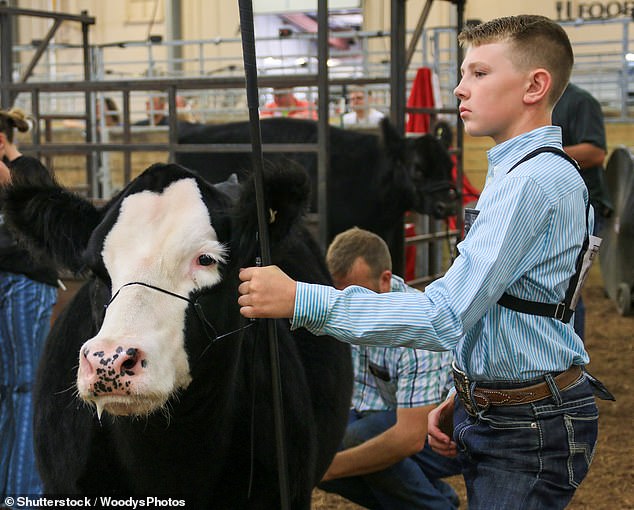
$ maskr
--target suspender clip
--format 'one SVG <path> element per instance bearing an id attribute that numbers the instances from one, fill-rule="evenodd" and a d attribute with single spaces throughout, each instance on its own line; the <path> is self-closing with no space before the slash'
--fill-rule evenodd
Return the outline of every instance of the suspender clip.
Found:
<path id="1" fill-rule="evenodd" d="M 554 318 L 565 323 L 564 318 L 567 307 L 565 302 L 561 302 L 556 305 L 554 316 Z"/>

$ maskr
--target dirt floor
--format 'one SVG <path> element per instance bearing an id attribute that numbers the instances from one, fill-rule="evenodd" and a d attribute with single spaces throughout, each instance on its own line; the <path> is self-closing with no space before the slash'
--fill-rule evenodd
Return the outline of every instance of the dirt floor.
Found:
<path id="1" fill-rule="evenodd" d="M 634 509 L 634 440 L 631 431 L 634 414 L 634 383 L 633 378 L 634 316 L 623 317 L 618 314 L 615 304 L 605 296 L 598 264 L 595 264 L 584 289 L 584 301 L 586 305 L 586 343 L 591 359 L 588 370 L 605 384 L 616 397 L 616 402 L 598 401 L 600 413 L 599 438 L 595 455 L 589 474 L 578 490 L 568 508 L 572 510 L 619 510 Z M 312 510 L 357 510 L 362 508 L 339 497 L 315 490 L 313 500 Z M 463 508 L 467 508 L 464 485 L 460 477 L 454 477 L 448 480 L 460 494 Z"/>

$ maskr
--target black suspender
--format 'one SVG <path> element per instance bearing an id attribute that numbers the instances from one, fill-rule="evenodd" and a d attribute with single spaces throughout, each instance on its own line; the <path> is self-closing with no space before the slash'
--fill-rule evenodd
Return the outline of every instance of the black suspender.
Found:
<path id="1" fill-rule="evenodd" d="M 498 301 L 498 304 L 504 307 L 518 312 L 541 316 L 552 317 L 565 323 L 569 322 L 575 310 L 570 310 L 570 305 L 580 274 L 584 254 L 588 248 L 589 238 L 589 227 L 588 223 L 589 207 L 589 201 L 586 207 L 586 233 L 580 254 L 578 255 L 575 266 L 575 273 L 571 278 L 563 301 L 556 304 L 550 304 L 527 300 L 522 299 L 511 295 L 505 292 Z M 509 173 L 519 165 L 541 153 L 550 152 L 558 155 L 562 157 L 572 164 L 579 171 L 578 163 L 562 150 L 556 147 L 540 147 L 526 155 L 509 169 L 507 173 Z"/>
<path id="2" fill-rule="evenodd" d="M 521 164 L 531 159 L 539 154 L 547 152 L 553 153 L 565 159 L 570 163 L 580 172 L 580 168 L 577 162 L 572 158 L 564 151 L 556 147 L 544 146 L 545 147 L 540 147 L 527 154 L 521 159 L 512 166 L 507 172 L 507 174 L 509 173 Z"/>

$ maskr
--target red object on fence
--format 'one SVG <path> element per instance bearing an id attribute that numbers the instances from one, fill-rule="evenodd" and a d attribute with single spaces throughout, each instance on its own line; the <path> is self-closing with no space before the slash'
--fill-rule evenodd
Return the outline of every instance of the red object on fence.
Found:
<path id="1" fill-rule="evenodd" d="M 432 83 L 432 74 L 429 68 L 424 67 L 418 69 L 417 73 L 412 86 L 409 98 L 406 107 L 431 108 L 435 107 L 435 102 Z M 408 113 L 408 117 L 406 125 L 406 132 L 415 133 L 428 133 L 430 130 L 431 114 L 413 113 Z"/>

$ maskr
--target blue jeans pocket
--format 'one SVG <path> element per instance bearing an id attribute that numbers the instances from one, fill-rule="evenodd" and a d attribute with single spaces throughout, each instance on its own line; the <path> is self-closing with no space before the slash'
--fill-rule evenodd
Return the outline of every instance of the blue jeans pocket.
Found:
<path id="1" fill-rule="evenodd" d="M 578 487 L 587 474 L 594 455 L 597 437 L 598 419 L 598 413 L 584 414 L 563 414 L 564 422 L 568 437 L 569 458 L 568 463 L 568 473 L 570 485 L 576 488 Z"/>
<path id="2" fill-rule="evenodd" d="M 551 455 L 542 459 L 544 478 L 563 487 L 567 486 L 574 490 L 579 486 L 587 474 L 594 455 L 598 432 L 598 410 L 588 382 L 584 380 L 567 392 L 561 393 L 565 400 L 560 406 L 554 405 L 548 405 L 536 406 L 536 412 L 542 431 L 545 451 L 549 451 Z"/>

